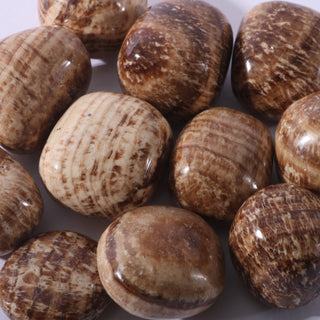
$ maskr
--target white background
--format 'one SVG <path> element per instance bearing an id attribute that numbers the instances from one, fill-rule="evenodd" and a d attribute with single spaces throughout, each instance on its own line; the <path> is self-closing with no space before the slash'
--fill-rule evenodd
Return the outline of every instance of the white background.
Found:
<path id="1" fill-rule="evenodd" d="M 299 319 L 320 320 L 320 297 L 306 306 L 293 310 L 280 310 L 264 306 L 249 294 L 247 290 L 235 272 L 230 261 L 227 242 L 228 236 L 228 227 L 222 224 L 213 225 L 223 244 L 226 260 L 226 281 L 225 290 L 214 306 L 203 313 L 190 319 L 199 320 L 242 319 L 251 320 L 282 319 L 295 320 Z M 29 155 L 13 155 L 29 172 L 34 178 L 41 192 L 44 202 L 44 215 L 34 234 L 50 230 L 72 230 L 86 235 L 97 240 L 109 223 L 102 219 L 89 218 L 81 216 L 65 208 L 50 197 L 45 190 L 38 174 L 38 162 L 40 153 Z M 19 31 L 39 26 L 36 0 L 0 0 L 0 39 Z M 110 54 L 106 62 L 93 60 L 93 78 L 88 92 L 103 91 L 121 92 L 117 76 L 116 67 L 117 52 Z M 207 0 L 221 10 L 228 18 L 232 26 L 235 39 L 239 25 L 244 14 L 252 7 L 263 1 L 243 0 Z M 230 75 L 228 74 L 222 94 L 216 105 L 244 110 L 239 106 L 232 93 L 230 82 Z M 119 308 L 112 302 L 100 318 L 107 320 L 137 319 Z M 167 190 L 167 182 L 165 176 L 155 195 L 150 203 L 176 205 Z M 320 11 L 320 1 L 315 0 L 301 1 L 292 1 Z M 0 309 L 0 320 L 8 319 Z M 0 267 L 5 263 L 5 258 L 0 258 Z M 269 127 L 272 134 L 274 134 L 275 125 Z M 273 182 L 276 182 L 275 174 L 273 174 Z M 149 5 L 157 1 L 151 0 Z"/>

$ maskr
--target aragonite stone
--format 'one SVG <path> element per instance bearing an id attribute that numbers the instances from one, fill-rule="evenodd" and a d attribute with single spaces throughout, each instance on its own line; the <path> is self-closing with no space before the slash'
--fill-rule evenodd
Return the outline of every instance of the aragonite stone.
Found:
<path id="1" fill-rule="evenodd" d="M 91 78 L 91 65 L 87 51 L 79 38 L 73 33 L 62 27 L 40 27 L 23 31 L 8 37 L 0 41 L 0 143 L 8 149 L 21 152 L 31 152 L 41 148 L 50 131 L 57 120 L 73 101 L 86 92 Z"/>
<path id="2" fill-rule="evenodd" d="M 208 108 L 213 101 L 218 97 L 222 87 L 229 63 L 232 47 L 232 30 L 224 14 L 214 7 L 204 1 L 180 0 L 170 0 L 157 3 L 138 19 L 129 32 L 124 41 L 119 54 L 118 63 L 118 71 L 120 80 L 124 90 L 128 94 L 136 96 L 149 102 L 160 110 L 165 116 L 175 120 L 184 120 L 190 118 L 201 111 Z"/>
<path id="3" fill-rule="evenodd" d="M 277 161 L 281 178 L 286 182 L 291 182 L 320 193 L 320 93 L 317 92 L 299 100 L 292 104 L 284 113 L 277 127 L 275 135 L 275 148 Z"/>
<path id="4" fill-rule="evenodd" d="M 50 320 L 54 319 L 67 320 L 96 320 L 110 300 L 101 283 L 97 269 L 96 250 L 97 245 L 95 241 L 74 232 L 55 231 L 42 234 L 34 238 L 12 253 L 4 265 L 0 273 L 0 305 L 7 316 L 13 320 Z"/>
<path id="5" fill-rule="evenodd" d="M 185 208 L 201 214 L 225 220 L 232 220 L 242 203 L 251 195 L 259 189 L 269 184 L 271 176 L 272 160 L 273 156 L 271 136 L 266 126 L 256 118 L 236 110 L 218 107 L 204 111 L 191 120 L 178 137 L 172 156 L 170 179 L 172 189 L 181 206 Z"/>
<path id="6" fill-rule="evenodd" d="M 6 255 L 19 246 L 30 235 L 32 231 L 38 224 L 42 215 L 43 209 L 43 203 L 41 195 L 33 179 L 27 171 L 12 157 L 0 147 L 0 256 Z"/>
<path id="7" fill-rule="evenodd" d="M 131 314 L 148 319 L 183 318 L 197 314 L 209 308 L 216 300 L 223 290 L 225 278 L 225 271 L 224 254 L 219 239 L 211 227 L 198 215 L 189 211 L 179 208 L 163 206 L 148 206 L 129 211 L 110 224 L 99 240 L 97 252 L 98 268 L 101 281 L 112 299 Z"/>
<path id="8" fill-rule="evenodd" d="M 81 97 L 69 108 L 57 123 L 50 135 L 40 157 L 39 169 L 42 180 L 50 193 L 63 204 L 75 211 L 88 216 L 98 216 L 113 219 L 124 212 L 142 205 L 150 198 L 154 191 L 168 157 L 172 138 L 172 131 L 167 121 L 158 110 L 145 101 L 126 95 L 104 92 L 95 92 Z"/>
<path id="9" fill-rule="evenodd" d="M 291 184 L 271 185 L 257 192 L 246 201 L 237 213 L 230 230 L 229 243 L 233 264 L 252 293 L 264 302 L 280 308 L 294 308 L 305 305 L 317 297 L 320 293 L 320 198 L 310 191 L 301 187 Z"/>
<path id="10" fill-rule="evenodd" d="M 38 8 L 40 20 L 43 25 L 56 25 L 65 27 L 78 35 L 84 43 L 92 58 L 105 58 L 107 53 L 113 48 L 120 46 L 129 29 L 135 21 L 147 8 L 147 0 L 58 0 L 38 0 Z"/>
<path id="11" fill-rule="evenodd" d="M 320 75 L 319 71 L 320 65 L 320 13 L 303 6 L 283 1 L 272 1 L 257 5 L 248 12 L 244 17 L 239 30 L 235 44 L 232 67 L 232 86 L 237 97 L 244 106 L 259 113 L 272 120 L 279 120 L 285 109 L 295 101 L 320 89 Z"/>

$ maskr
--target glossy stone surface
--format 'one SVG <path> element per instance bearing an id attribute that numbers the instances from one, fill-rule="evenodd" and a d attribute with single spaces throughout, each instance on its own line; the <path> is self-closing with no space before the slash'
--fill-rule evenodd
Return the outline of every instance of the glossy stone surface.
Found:
<path id="1" fill-rule="evenodd" d="M 77 97 L 85 92 L 91 77 L 91 66 L 89 57 L 85 48 L 78 37 L 66 29 L 59 27 L 41 27 L 20 32 L 10 36 L 0 41 L 0 143 L 11 150 L 22 152 L 29 152 L 39 148 L 45 140 L 55 122 L 61 114 Z"/>
<path id="2" fill-rule="evenodd" d="M 102 286 L 98 274 L 96 258 L 96 242 L 79 234 L 72 232 L 57 231 L 42 234 L 31 240 L 14 252 L 7 260 L 0 273 L 0 305 L 8 317 L 13 320 L 50 320 L 54 319 L 69 320 L 92 320 L 97 318 L 110 300 Z"/>
<path id="3" fill-rule="evenodd" d="M 270 1 L 258 5 L 251 9 L 244 17 L 237 36 L 234 49 L 232 68 L 232 83 L 234 92 L 244 107 L 251 109 L 272 120 L 279 120 L 285 109 L 295 101 L 320 89 L 320 14 L 314 10 L 295 4 L 283 1 Z"/>
<path id="4" fill-rule="evenodd" d="M 70 208 L 85 215 L 94 215 L 112 219 L 126 211 L 143 204 L 149 199 L 153 192 L 167 158 L 172 137 L 171 128 L 159 111 L 146 102 L 133 97 L 114 93 L 98 92 L 83 96 L 72 105 L 58 122 L 52 132 L 41 154 L 39 168 L 42 179 L 49 192 L 57 199 Z"/>
<path id="5" fill-rule="evenodd" d="M 171 0 L 157 3 L 136 21 L 126 37 L 120 51 L 118 61 L 118 70 L 120 81 L 126 93 L 144 99 L 156 107 L 166 116 L 175 120 L 182 120 L 190 118 L 201 111 L 208 108 L 217 97 L 222 87 L 229 62 L 232 46 L 232 30 L 224 14 L 206 2 L 185 0 Z"/>
<path id="6" fill-rule="evenodd" d="M 106 290 L 114 301 L 130 313 L 139 317 L 156 319 L 163 318 L 182 318 L 194 315 L 210 307 L 223 290 L 225 277 L 224 254 L 219 240 L 211 227 L 199 216 L 189 211 L 180 208 L 160 206 L 149 206 L 139 208 L 126 213 L 112 223 L 102 235 L 99 241 L 97 254 L 99 275 Z"/>
<path id="7" fill-rule="evenodd" d="M 318 92 L 301 99 L 291 105 L 284 113 L 277 127 L 275 138 L 275 150 L 281 178 L 286 182 L 294 183 L 320 193 L 320 101 L 320 93 Z"/>
<path id="8" fill-rule="evenodd" d="M 43 207 L 42 197 L 33 179 L 29 174 L 18 162 L 2 149 L 0 149 L 0 256 L 8 254 L 24 241 L 31 233 L 31 232 L 38 224 L 42 215 Z"/>
<path id="9" fill-rule="evenodd" d="M 320 198 L 308 190 L 292 184 L 280 184 L 270 186 L 257 192 L 245 202 L 236 215 L 231 228 L 229 242 L 231 255 L 234 265 L 252 293 L 264 302 L 280 308 L 295 308 L 307 304 L 320 294 Z"/>
<path id="10" fill-rule="evenodd" d="M 172 189 L 181 206 L 192 211 L 219 219 L 232 220 L 242 203 L 252 194 L 269 183 L 271 177 L 272 159 L 273 154 L 271 137 L 267 128 L 260 121 L 249 115 L 232 109 L 217 107 L 203 112 L 193 118 L 183 130 L 177 140 L 172 157 L 170 180 Z"/>
<path id="11" fill-rule="evenodd" d="M 56 25 L 65 27 L 78 35 L 84 43 L 92 58 L 105 58 L 107 52 L 114 47 L 120 46 L 125 36 L 132 25 L 135 21 L 147 8 L 147 0 L 58 0 L 38 0 L 38 7 L 40 22 L 44 25 Z"/>

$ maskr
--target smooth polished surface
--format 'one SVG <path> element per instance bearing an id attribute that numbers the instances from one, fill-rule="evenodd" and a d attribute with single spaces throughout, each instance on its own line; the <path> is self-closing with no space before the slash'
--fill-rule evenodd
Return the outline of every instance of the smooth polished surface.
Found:
<path id="1" fill-rule="evenodd" d="M 16 250 L 7 261 L 0 273 L 0 305 L 11 320 L 50 320 L 54 319 L 67 320 L 95 320 L 106 306 L 109 299 L 103 288 L 98 274 L 96 258 L 96 242 L 78 233 L 57 231 L 41 234 Z"/>
<path id="2" fill-rule="evenodd" d="M 259 5 L 251 9 L 244 17 L 238 33 L 234 49 L 232 68 L 232 82 L 234 91 L 243 106 L 251 109 L 273 120 L 278 120 L 289 105 L 299 99 L 320 89 L 320 13 L 303 6 L 283 1 L 271 1 Z"/>
<path id="3" fill-rule="evenodd" d="M 139 18 L 130 30 L 124 41 L 119 54 L 118 63 L 118 72 L 122 86 L 126 93 L 136 96 L 149 102 L 156 107 L 166 116 L 175 120 L 183 120 L 188 119 L 203 110 L 209 108 L 210 104 L 218 97 L 222 87 L 229 63 L 232 46 L 232 30 L 224 14 L 206 2 L 185 0 L 170 0 L 153 5 L 146 13 Z"/>
<path id="4" fill-rule="evenodd" d="M 253 117 L 239 111 L 226 108 L 217 107 L 205 111 L 193 118 L 183 130 L 177 140 L 171 160 L 171 187 L 181 206 L 198 213 L 224 220 L 232 220 L 242 203 L 255 192 L 270 183 L 273 157 L 272 142 L 270 134 L 266 126 L 261 122 Z"/>
<path id="5" fill-rule="evenodd" d="M 269 186 L 259 191 L 245 202 L 238 212 L 231 227 L 229 244 L 235 267 L 253 294 L 263 301 L 279 308 L 295 308 L 306 304 L 320 295 L 320 198 L 308 190 L 292 184 L 279 184 Z"/>
<path id="6" fill-rule="evenodd" d="M 38 6 L 40 21 L 44 25 L 57 25 L 65 27 L 74 32 L 81 38 L 92 58 L 105 58 L 110 50 L 116 46 L 120 46 L 129 29 L 135 21 L 147 8 L 147 0 L 51 0 L 38 0 Z"/>
<path id="7" fill-rule="evenodd" d="M 8 254 L 24 241 L 30 235 L 32 231 L 38 224 L 42 215 L 43 209 L 43 204 L 41 195 L 33 179 L 25 169 L 12 157 L 2 149 L 0 149 L 0 256 Z"/>
<path id="8" fill-rule="evenodd" d="M 126 213 L 109 225 L 99 240 L 97 253 L 99 273 L 102 283 L 110 296 L 122 307 L 129 312 L 140 317 L 153 319 L 186 317 L 197 314 L 212 305 L 223 290 L 225 277 L 225 267 L 223 251 L 219 240 L 212 228 L 196 214 L 180 208 L 163 206 L 146 206 Z"/>
<path id="9" fill-rule="evenodd" d="M 85 215 L 105 217 L 112 219 L 128 210 L 144 204 L 151 196 L 167 159 L 172 137 L 171 128 L 160 112 L 149 104 L 139 99 L 115 93 L 98 92 L 83 96 L 72 105 L 55 126 L 42 152 L 39 166 L 40 174 L 45 185 L 54 197 L 73 210 Z"/>
<path id="10" fill-rule="evenodd" d="M 5 147 L 15 151 L 24 152 L 31 152 L 41 147 L 54 124 L 64 111 L 76 98 L 87 90 L 91 76 L 91 64 L 86 50 L 78 37 L 66 29 L 59 27 L 39 27 L 14 34 L 0 41 L 0 143 Z"/>
<path id="11" fill-rule="evenodd" d="M 320 93 L 318 92 L 301 99 L 291 105 L 284 113 L 277 127 L 275 138 L 275 148 L 278 166 L 281 177 L 285 182 L 291 182 L 320 193 L 320 103 Z"/>
<path id="12" fill-rule="evenodd" d="M 190 320 L 302 320 L 320 320 L 320 298 L 316 299 L 307 305 L 293 310 L 284 310 L 266 306 L 261 303 L 250 294 L 237 274 L 231 263 L 227 245 L 229 228 L 223 223 L 214 223 L 213 226 L 221 241 L 225 253 L 226 265 L 226 275 L 225 288 L 215 304 L 204 312 L 190 318 Z M 56 230 L 70 230 L 84 234 L 97 241 L 109 223 L 105 219 L 89 218 L 74 212 L 53 199 L 47 191 L 41 180 L 38 170 L 39 152 L 32 154 L 12 154 L 29 172 L 37 183 L 44 200 L 44 214 L 33 234 L 45 231 Z M 37 1 L 26 1 L 13 0 L 9 1 L 0 1 L 0 38 L 3 38 L 15 32 L 39 26 L 39 21 L 37 9 Z M 93 68 L 93 76 L 88 91 L 93 92 L 104 90 L 122 93 L 117 76 L 117 50 L 104 61 L 92 60 Z M 225 14 L 231 24 L 235 35 L 245 13 L 255 5 L 264 1 L 262 0 L 208 0 L 209 3 L 218 8 Z M 170 205 L 177 206 L 177 202 L 171 196 L 168 189 L 168 177 L 165 171 L 159 185 L 148 204 Z M 229 72 L 219 99 L 215 105 L 233 108 L 248 113 L 248 110 L 243 108 L 235 97 L 231 89 L 230 74 Z M 117 305 L 112 302 L 99 319 L 106 320 L 139 320 L 140 318 L 131 315 Z M 320 2 L 316 0 L 292 0 L 292 2 L 307 6 L 316 10 L 320 11 Z M 273 137 L 276 125 L 268 123 L 268 127 Z M 0 320 L 9 320 L 9 319 L 0 308 Z M 176 136 L 182 129 L 178 126 L 172 126 Z M 273 170 L 272 181 L 277 183 L 278 179 L 274 168 Z M 0 257 L 0 267 L 5 263 L 7 257 Z M 158 0 L 149 0 L 149 6 L 160 1 Z"/>

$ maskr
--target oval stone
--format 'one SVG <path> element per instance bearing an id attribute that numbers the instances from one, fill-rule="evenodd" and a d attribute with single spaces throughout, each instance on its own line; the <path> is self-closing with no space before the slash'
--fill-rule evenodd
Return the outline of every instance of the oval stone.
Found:
<path id="1" fill-rule="evenodd" d="M 185 318 L 196 314 L 210 307 L 221 293 L 224 287 L 225 273 L 224 254 L 219 240 L 212 228 L 198 215 L 180 208 L 161 206 L 149 206 L 139 208 L 126 213 L 109 225 L 99 240 L 97 254 L 99 275 L 104 286 L 112 299 L 131 314 L 141 317 L 151 319 Z"/>
<path id="2" fill-rule="evenodd" d="M 93 215 L 112 219 L 128 210 L 144 204 L 151 196 L 161 175 L 162 169 L 167 159 L 172 137 L 171 127 L 159 111 L 146 102 L 136 98 L 120 94 L 103 92 L 96 92 L 84 96 L 79 99 L 71 106 L 57 123 L 49 137 L 40 157 L 39 170 L 43 181 L 49 192 L 58 200 L 75 211 L 87 215 Z"/>
<path id="3" fill-rule="evenodd" d="M 43 25 L 56 25 L 65 27 L 78 35 L 85 45 L 92 58 L 106 58 L 109 51 L 120 46 L 129 29 L 135 21 L 147 8 L 147 0 L 72 0 L 61 0 L 57 1 L 53 0 L 38 0 L 38 8 L 40 20 Z"/>
<path id="4" fill-rule="evenodd" d="M 4 265 L 0 273 L 0 305 L 7 316 L 13 320 L 50 320 L 54 319 L 69 320 L 76 320 L 81 319 L 92 320 L 97 319 L 110 300 L 103 287 L 99 278 L 97 267 L 96 253 L 97 243 L 89 238 L 74 232 L 56 231 L 40 234 L 12 253 Z"/>
<path id="5" fill-rule="evenodd" d="M 172 157 L 170 180 L 172 189 L 181 206 L 198 213 L 224 220 L 232 220 L 242 203 L 251 195 L 259 189 L 270 183 L 273 154 L 271 136 L 266 126 L 256 118 L 236 110 L 219 107 L 204 111 L 192 119 L 183 130 L 177 140 Z"/>
<path id="6" fill-rule="evenodd" d="M 38 27 L 12 35 L 0 41 L 0 143 L 11 150 L 22 152 L 31 152 L 41 147 L 56 121 L 70 104 L 87 90 L 91 77 L 91 66 L 88 54 L 80 39 L 74 34 L 62 27 Z"/>
<path id="7" fill-rule="evenodd" d="M 299 100 L 292 104 L 284 113 L 277 127 L 275 135 L 275 147 L 276 155 L 280 176 L 285 182 L 294 183 L 320 193 L 320 101 L 320 93 L 317 92 Z"/>
<path id="8" fill-rule="evenodd" d="M 294 308 L 302 306 L 319 296 L 320 290 L 320 198 L 307 189 L 291 184 L 271 185 L 257 192 L 246 201 L 237 213 L 230 230 L 229 243 L 233 264 L 252 293 L 265 303 L 280 308 Z"/>
<path id="9" fill-rule="evenodd" d="M 232 30 L 224 14 L 214 7 L 204 1 L 177 0 L 161 1 L 154 5 L 136 21 L 125 38 L 118 57 L 118 72 L 122 86 L 126 93 L 144 99 L 160 110 L 164 115 L 174 120 L 183 120 L 188 119 L 203 110 L 208 108 L 218 96 L 222 87 L 229 63 L 232 47 Z"/>
<path id="10" fill-rule="evenodd" d="M 235 42 L 232 67 L 232 85 L 235 94 L 243 106 L 261 114 L 271 120 L 279 120 L 284 111 L 295 101 L 320 89 L 320 13 L 303 6 L 283 1 L 270 1 L 258 5 L 251 9 L 244 17 Z"/>

